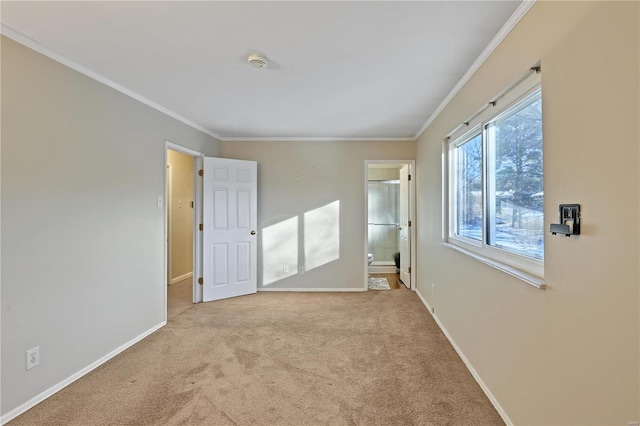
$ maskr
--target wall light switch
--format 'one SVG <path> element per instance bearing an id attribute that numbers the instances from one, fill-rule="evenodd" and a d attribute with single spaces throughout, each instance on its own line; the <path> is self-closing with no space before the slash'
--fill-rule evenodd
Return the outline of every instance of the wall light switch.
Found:
<path id="1" fill-rule="evenodd" d="M 157 199 L 157 206 L 158 208 L 162 208 L 163 206 L 163 198 L 162 196 L 158 196 Z"/>

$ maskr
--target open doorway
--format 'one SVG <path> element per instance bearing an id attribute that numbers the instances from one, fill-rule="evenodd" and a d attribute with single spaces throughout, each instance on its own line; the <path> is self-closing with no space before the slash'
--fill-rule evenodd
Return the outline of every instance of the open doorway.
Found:
<path id="1" fill-rule="evenodd" d="M 167 224 L 168 248 L 167 271 L 167 319 L 172 318 L 190 307 L 193 302 L 193 234 L 194 212 L 194 184 L 193 180 L 194 166 L 194 158 L 188 155 L 169 149 L 167 153 Z"/>
<path id="2" fill-rule="evenodd" d="M 167 141 L 165 151 L 165 243 L 165 303 L 168 320 L 190 308 L 192 304 L 257 293 L 257 163 L 252 161 L 206 157 L 203 154 Z M 184 162 L 189 172 L 183 173 L 182 182 L 178 182 L 178 162 Z M 186 223 L 177 223 L 176 218 L 181 215 L 191 219 Z M 187 185 L 190 178 L 192 185 L 180 190 L 179 185 Z M 158 205 L 162 207 L 162 197 L 158 197 Z M 188 270 L 189 257 L 192 267 Z"/>
<path id="3" fill-rule="evenodd" d="M 197 164 L 200 154 L 174 144 L 167 143 L 166 156 L 166 236 L 167 240 L 166 261 L 166 292 L 167 320 L 171 319 L 188 309 L 197 301 L 195 279 L 194 269 L 199 265 L 196 261 L 198 253 L 196 241 L 197 201 L 196 174 Z"/>
<path id="4" fill-rule="evenodd" d="M 365 179 L 365 198 L 366 202 L 365 223 L 365 244 L 367 257 L 365 268 L 365 285 L 367 289 L 383 289 L 416 288 L 412 278 L 415 272 L 411 265 L 415 262 L 415 253 L 413 233 L 414 202 L 412 175 L 415 163 L 412 159 L 403 161 L 366 161 Z"/>

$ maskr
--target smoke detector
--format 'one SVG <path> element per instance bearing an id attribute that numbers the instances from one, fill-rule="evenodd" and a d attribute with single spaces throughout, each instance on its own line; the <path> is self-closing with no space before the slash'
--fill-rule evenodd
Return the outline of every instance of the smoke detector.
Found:
<path id="1" fill-rule="evenodd" d="M 262 68 L 267 67 L 268 63 L 269 62 L 267 58 L 259 54 L 249 54 L 247 58 L 249 64 L 254 67 L 257 68 Z"/>

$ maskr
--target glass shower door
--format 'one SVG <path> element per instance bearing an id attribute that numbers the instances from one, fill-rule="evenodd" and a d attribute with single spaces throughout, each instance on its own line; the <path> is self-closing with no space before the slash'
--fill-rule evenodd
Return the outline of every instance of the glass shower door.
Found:
<path id="1" fill-rule="evenodd" d="M 368 210 L 368 240 L 369 252 L 373 254 L 374 260 L 373 265 L 395 265 L 394 258 L 394 254 L 399 251 L 398 236 L 397 230 L 399 217 L 398 213 L 399 199 L 399 181 L 391 180 L 393 181 L 369 181 L 368 188 L 369 193 L 368 196 L 369 201 Z"/>

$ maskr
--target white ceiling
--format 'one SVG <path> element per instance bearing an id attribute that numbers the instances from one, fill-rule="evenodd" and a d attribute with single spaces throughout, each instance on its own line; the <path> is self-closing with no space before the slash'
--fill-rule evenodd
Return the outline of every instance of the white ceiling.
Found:
<path id="1" fill-rule="evenodd" d="M 437 1 L 415 2 L 386 1 L 218 2 L 89 2 L 18 2 L 2 1 L 1 18 L 4 34 L 33 46 L 41 46 L 54 57 L 118 86 L 153 105 L 224 139 L 243 138 L 416 138 L 426 122 L 520 6 L 520 1 Z M 252 52 L 263 53 L 274 62 L 267 69 L 254 69 L 246 63 L 246 55 Z"/>

